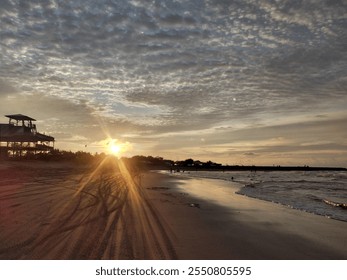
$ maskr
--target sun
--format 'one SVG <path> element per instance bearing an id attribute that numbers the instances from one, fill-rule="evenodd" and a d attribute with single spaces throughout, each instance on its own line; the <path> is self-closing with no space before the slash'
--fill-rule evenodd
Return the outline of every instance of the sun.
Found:
<path id="1" fill-rule="evenodd" d="M 132 144 L 128 142 L 119 141 L 118 139 L 108 138 L 107 139 L 100 141 L 100 143 L 103 148 L 103 149 L 107 154 L 117 156 L 117 157 L 122 155 L 132 150 Z"/>
<path id="2" fill-rule="evenodd" d="M 122 149 L 121 149 L 120 145 L 114 144 L 116 143 L 111 143 L 108 148 L 110 153 L 114 155 L 119 155 Z"/>

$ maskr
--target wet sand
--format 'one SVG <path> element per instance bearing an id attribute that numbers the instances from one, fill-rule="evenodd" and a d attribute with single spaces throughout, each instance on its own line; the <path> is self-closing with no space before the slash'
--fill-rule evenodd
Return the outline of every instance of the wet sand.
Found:
<path id="1" fill-rule="evenodd" d="M 347 259 L 347 223 L 289 208 L 285 206 L 236 194 L 240 187 L 237 183 L 219 180 L 190 178 L 183 177 L 159 175 L 163 180 L 160 184 L 168 188 L 156 188 L 160 195 L 155 195 L 156 205 L 164 217 L 170 218 L 170 226 L 175 230 L 177 255 L 183 259 L 239 259 L 292 260 L 311 259 L 315 260 L 342 259 Z M 148 177 L 159 176 L 152 174 L 147 174 Z"/>
<path id="2" fill-rule="evenodd" d="M 282 206 L 234 194 L 239 186 L 231 185 L 229 193 L 219 193 L 218 189 L 224 189 L 222 184 L 235 184 L 216 180 L 179 178 L 151 172 L 143 173 L 135 173 L 122 166 L 117 169 L 112 167 L 107 170 L 82 168 L 64 164 L 12 164 L 0 164 L 0 259 L 252 259 L 347 259 L 347 223 L 337 221 L 287 208 Z"/>

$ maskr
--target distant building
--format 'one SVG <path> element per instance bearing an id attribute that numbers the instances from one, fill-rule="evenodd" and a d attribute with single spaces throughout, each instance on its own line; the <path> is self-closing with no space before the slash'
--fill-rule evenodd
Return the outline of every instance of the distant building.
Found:
<path id="1" fill-rule="evenodd" d="M 5 115 L 10 121 L 6 124 L 0 124 L 0 158 L 17 157 L 25 156 L 29 153 L 35 154 L 38 153 L 48 153 L 54 149 L 54 137 L 39 133 L 36 128 L 36 124 L 32 123 L 37 120 L 30 117 L 20 114 L 16 114 L 14 115 Z"/>

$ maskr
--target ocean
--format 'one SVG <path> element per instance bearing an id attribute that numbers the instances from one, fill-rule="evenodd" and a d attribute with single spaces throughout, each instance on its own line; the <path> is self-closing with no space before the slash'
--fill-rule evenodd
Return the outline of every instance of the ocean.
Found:
<path id="1" fill-rule="evenodd" d="M 347 172 L 335 171 L 259 171 L 255 172 L 247 171 L 227 171 L 223 172 L 211 171 L 187 171 L 174 174 L 177 175 L 191 177 L 215 179 L 231 181 L 241 184 L 241 187 L 237 194 L 281 204 L 291 208 L 347 222 Z"/>

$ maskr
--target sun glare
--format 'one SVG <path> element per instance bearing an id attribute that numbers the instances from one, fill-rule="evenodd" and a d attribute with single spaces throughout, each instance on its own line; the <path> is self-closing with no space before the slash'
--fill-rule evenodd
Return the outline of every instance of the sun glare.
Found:
<path id="1" fill-rule="evenodd" d="M 109 146 L 109 150 L 111 154 L 115 155 L 119 155 L 121 151 L 121 147 L 118 145 L 113 143 Z"/>
<path id="2" fill-rule="evenodd" d="M 103 141 L 103 145 L 107 151 L 107 153 L 115 156 L 119 156 L 127 152 L 132 149 L 132 145 L 128 142 L 121 142 L 116 139 L 108 138 L 110 139 L 104 140 Z"/>

